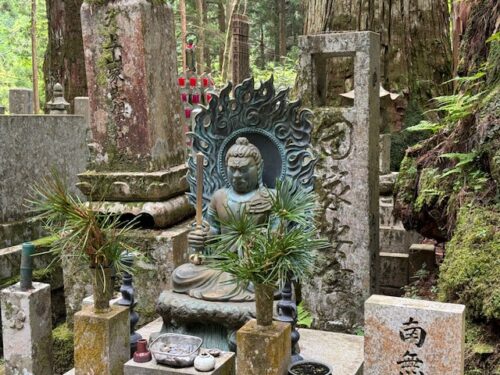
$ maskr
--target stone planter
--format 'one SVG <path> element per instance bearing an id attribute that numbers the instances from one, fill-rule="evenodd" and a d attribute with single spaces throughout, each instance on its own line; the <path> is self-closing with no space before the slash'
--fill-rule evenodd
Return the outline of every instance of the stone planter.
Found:
<path id="1" fill-rule="evenodd" d="M 255 287 L 256 316 L 257 324 L 260 326 L 268 326 L 272 324 L 273 318 L 274 285 L 257 284 Z"/>
<path id="2" fill-rule="evenodd" d="M 112 271 L 110 267 L 96 266 L 91 268 L 92 273 L 93 289 L 94 309 L 95 313 L 101 313 L 108 312 L 110 309 L 109 302 L 112 296 L 113 290 L 112 280 L 111 275 L 112 275 Z"/>
<path id="3" fill-rule="evenodd" d="M 309 361 L 305 360 L 306 361 L 300 361 L 293 364 L 289 366 L 288 371 L 288 375 L 331 375 L 332 371 L 331 367 L 323 363 L 313 361 Z"/>

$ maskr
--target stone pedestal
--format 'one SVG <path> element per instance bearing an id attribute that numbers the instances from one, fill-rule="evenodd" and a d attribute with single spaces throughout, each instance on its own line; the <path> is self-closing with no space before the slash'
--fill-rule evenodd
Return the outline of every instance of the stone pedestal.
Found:
<path id="1" fill-rule="evenodd" d="M 364 375 L 399 374 L 431 374 L 462 375 L 464 371 L 464 355 L 465 305 L 451 304 L 428 301 L 373 295 L 365 302 L 365 342 L 364 346 L 365 360 Z"/>
<path id="2" fill-rule="evenodd" d="M 97 374 L 102 375 L 123 375 L 123 364 L 128 361 L 130 353 L 129 340 L 129 308 L 120 306 L 112 306 L 110 312 L 97 314 L 93 312 L 93 306 L 84 306 L 82 310 L 75 315 L 74 320 L 74 343 L 75 375 Z"/>
<path id="3" fill-rule="evenodd" d="M 157 364 L 154 359 L 145 363 L 138 363 L 133 361 L 133 358 L 124 365 L 124 375 L 195 375 L 199 374 L 212 375 L 235 375 L 235 354 L 231 352 L 223 352 L 220 356 L 216 358 L 216 364 L 214 370 L 206 372 L 199 372 L 194 367 L 178 368 L 173 368 Z"/>
<path id="4" fill-rule="evenodd" d="M 291 356 L 291 328 L 290 324 L 279 322 L 275 322 L 270 326 L 263 327 L 257 325 L 256 320 L 251 320 L 237 332 L 237 345 L 238 349 L 237 358 L 237 366 L 239 374 L 252 375 L 286 375 Z"/>
<path id="5" fill-rule="evenodd" d="M 22 291 L 19 283 L 1 291 L 1 304 L 4 352 L 6 375 L 25 374 L 52 375 L 52 340 L 51 303 L 50 285 L 34 282 L 33 289 Z"/>
<path id="6" fill-rule="evenodd" d="M 9 110 L 10 114 L 34 114 L 33 103 L 33 90 L 26 88 L 17 88 L 9 90 Z"/>

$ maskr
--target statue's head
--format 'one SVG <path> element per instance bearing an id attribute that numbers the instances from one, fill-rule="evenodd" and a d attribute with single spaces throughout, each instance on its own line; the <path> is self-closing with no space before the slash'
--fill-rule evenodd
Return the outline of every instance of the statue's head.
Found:
<path id="1" fill-rule="evenodd" d="M 247 138 L 241 137 L 236 140 L 234 145 L 230 147 L 226 155 L 226 159 L 227 173 L 230 184 L 237 193 L 244 194 L 252 191 L 258 188 L 262 183 L 263 161 L 261 154 L 257 147 L 249 142 Z"/>

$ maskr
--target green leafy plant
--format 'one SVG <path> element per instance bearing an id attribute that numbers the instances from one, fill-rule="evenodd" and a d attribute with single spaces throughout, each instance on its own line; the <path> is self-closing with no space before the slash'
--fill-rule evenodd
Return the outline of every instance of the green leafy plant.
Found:
<path id="1" fill-rule="evenodd" d="M 303 302 L 300 302 L 297 306 L 297 326 L 300 327 L 310 328 L 311 327 L 313 322 L 313 318 L 310 312 L 305 307 Z"/>
<path id="2" fill-rule="evenodd" d="M 211 245 L 213 255 L 207 259 L 210 267 L 234 275 L 234 282 L 239 282 L 245 284 L 252 283 L 256 285 L 274 285 L 285 280 L 291 275 L 299 279 L 305 278 L 312 271 L 314 262 L 314 251 L 329 246 L 328 242 L 317 237 L 316 223 L 314 219 L 316 210 L 314 194 L 300 189 L 295 189 L 291 181 L 277 182 L 275 191 L 270 191 L 271 206 L 268 221 L 264 224 L 258 224 L 253 216 L 244 210 L 237 214 L 229 211 L 228 219 L 220 222 L 225 229 L 224 233 L 215 237 Z"/>
<path id="3" fill-rule="evenodd" d="M 112 265 L 117 272 L 124 271 L 129 272 L 133 271 L 122 262 L 121 255 L 125 252 L 131 252 L 135 250 L 128 243 L 126 236 L 132 227 L 132 223 L 125 225 L 121 224 L 118 216 L 109 214 L 102 214 L 94 211 L 90 205 L 84 203 L 75 195 L 69 193 L 67 187 L 61 177 L 54 172 L 51 178 L 44 179 L 41 183 L 33 187 L 32 197 L 29 201 L 32 210 L 43 223 L 45 228 L 55 240 L 50 251 L 59 257 L 65 255 L 83 258 L 90 266 L 107 267 Z"/>

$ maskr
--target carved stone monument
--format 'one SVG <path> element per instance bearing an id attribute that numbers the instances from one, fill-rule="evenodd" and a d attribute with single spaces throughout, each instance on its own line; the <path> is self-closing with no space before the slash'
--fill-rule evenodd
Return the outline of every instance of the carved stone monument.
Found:
<path id="1" fill-rule="evenodd" d="M 248 79 L 234 88 L 234 98 L 230 97 L 232 85 L 228 85 L 218 96 L 214 95 L 208 107 L 197 114 L 195 128 L 192 134 L 193 154 L 202 153 L 204 162 L 201 207 L 208 231 L 223 230 L 214 219 L 215 211 L 221 216 L 225 204 L 233 208 L 244 204 L 257 216 L 265 213 L 268 192 L 264 187 L 273 188 L 277 179 L 289 178 L 305 189 L 312 189 L 315 160 L 310 145 L 311 122 L 309 110 L 300 110 L 300 102 L 288 102 L 288 90 L 276 92 L 272 78 L 255 89 L 253 79 Z M 227 336 L 232 334 L 255 315 L 255 305 L 253 291 L 241 289 L 236 285 L 227 283 L 228 278 L 194 262 L 177 268 L 173 274 L 173 291 L 163 291 L 156 307 L 164 322 L 163 331 L 186 332 L 204 337 L 206 347 L 217 346 L 224 350 L 228 350 Z M 188 161 L 189 170 L 187 178 L 190 187 L 189 200 L 196 204 L 197 164 L 192 155 Z M 206 240 L 203 229 L 198 228 L 189 235 L 190 244 L 202 251 Z M 234 337 L 229 341 L 234 343 Z"/>
<path id="2" fill-rule="evenodd" d="M 392 374 L 434 374 L 463 375 L 464 369 L 465 305 L 374 295 L 365 302 L 365 361 L 363 374 L 369 375 Z"/>
<path id="3" fill-rule="evenodd" d="M 317 183 L 316 190 L 320 198 L 322 235 L 330 239 L 334 250 L 321 253 L 318 259 L 318 271 L 304 287 L 304 297 L 313 316 L 315 327 L 327 330 L 349 329 L 363 321 L 363 302 L 376 290 L 377 280 L 376 276 L 378 257 L 378 179 L 379 87 L 379 56 L 380 40 L 378 34 L 371 32 L 348 32 L 303 36 L 298 39 L 301 52 L 299 67 L 301 80 L 297 86 L 298 95 L 304 99 L 306 105 L 311 105 L 315 115 L 314 119 L 313 146 L 320 157 L 316 167 Z M 327 63 L 335 65 L 335 57 L 352 56 L 354 65 L 354 107 L 328 108 L 325 97 L 328 80 L 326 74 Z"/>
<path id="4" fill-rule="evenodd" d="M 176 81 L 177 69 L 173 12 L 170 5 L 146 0 L 119 0 L 99 2 L 84 2 L 81 10 L 82 28 L 90 102 L 90 125 L 92 133 L 91 151 L 93 152 L 90 170 L 80 175 L 79 187 L 86 195 L 102 200 L 135 203 L 107 207 L 107 211 L 116 211 L 137 216 L 143 214 L 152 219 L 154 227 L 165 227 L 181 220 L 192 212 L 183 194 L 187 187 L 185 178 L 186 168 L 184 163 L 186 154 L 180 99 Z"/>

